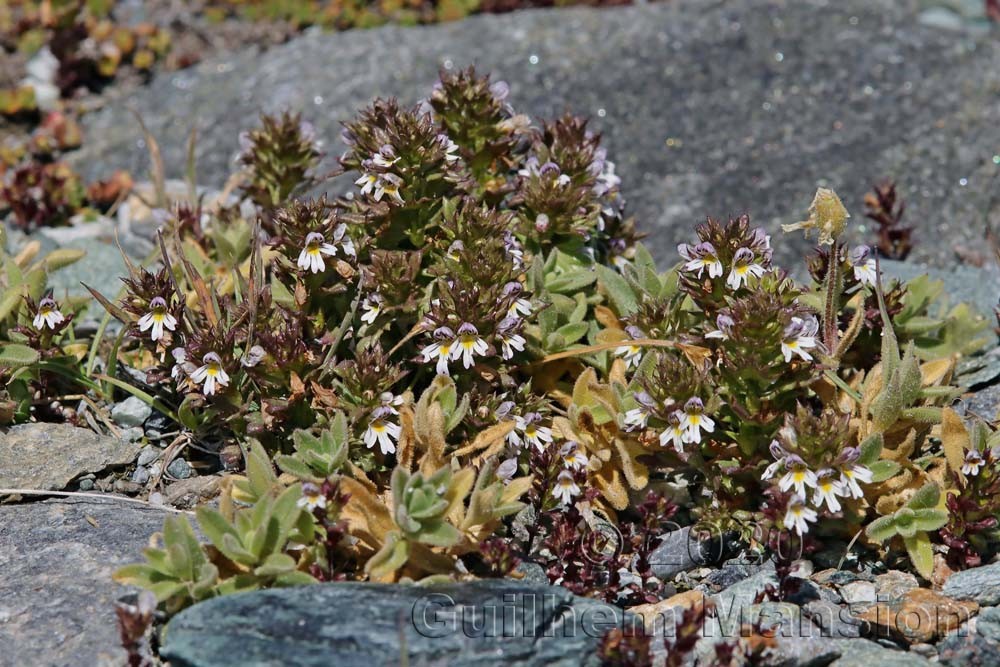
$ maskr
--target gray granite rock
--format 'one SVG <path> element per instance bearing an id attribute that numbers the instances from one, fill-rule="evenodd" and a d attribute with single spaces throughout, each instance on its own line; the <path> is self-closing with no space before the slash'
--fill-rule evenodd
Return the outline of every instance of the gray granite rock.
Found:
<path id="1" fill-rule="evenodd" d="M 151 534 L 161 528 L 165 513 L 161 510 L 108 500 L 75 498 L 23 504 L 0 505 L 0 652 L 0 665 L 7 667 L 34 665 L 50 667 L 117 666 L 124 664 L 124 652 L 120 651 L 113 602 L 135 590 L 112 582 L 111 575 L 118 567 L 139 560 Z"/>
<path id="2" fill-rule="evenodd" d="M 854 617 L 848 608 L 824 599 L 808 601 L 803 607 L 803 613 L 813 624 L 821 628 L 823 636 L 838 639 L 845 639 L 861 637 L 861 621 Z"/>
<path id="3" fill-rule="evenodd" d="M 148 160 L 141 134 L 127 107 L 135 106 L 161 144 L 169 176 L 182 175 L 187 134 L 198 125 L 198 180 L 208 186 L 221 187 L 238 147 L 238 132 L 254 124 L 260 110 L 300 109 L 326 140 L 330 156 L 340 154 L 339 124 L 375 96 L 397 96 L 410 103 L 427 94 L 440 66 L 456 68 L 472 63 L 510 82 L 512 103 L 538 118 L 569 110 L 592 117 L 623 177 L 624 190 L 658 258 L 675 260 L 674 244 L 691 237 L 691 225 L 706 217 L 747 211 L 770 229 L 801 219 L 818 183 L 835 187 L 853 213 L 857 237 L 871 239 L 860 201 L 876 178 L 896 177 L 907 203 L 906 219 L 917 228 L 915 258 L 949 266 L 954 242 L 975 248 L 1000 209 L 996 194 L 1000 138 L 995 91 L 1000 82 L 1000 40 L 921 25 L 917 0 L 673 0 L 667 3 L 603 10 L 580 8 L 473 17 L 465 21 L 415 29 L 393 27 L 333 34 L 311 32 L 261 54 L 251 50 L 212 58 L 189 70 L 160 75 L 146 88 L 119 93 L 105 109 L 84 118 L 85 147 L 71 159 L 89 178 L 119 167 L 145 174 Z M 786 259 L 806 246 L 800 237 L 775 237 L 778 255 Z"/>
<path id="4" fill-rule="evenodd" d="M 673 531 L 664 536 L 663 540 L 649 556 L 649 562 L 653 572 L 657 577 L 663 580 L 669 580 L 679 573 L 687 571 L 704 564 L 710 560 L 710 547 L 691 535 L 691 527 L 685 527 L 678 530 Z"/>
<path id="5" fill-rule="evenodd" d="M 0 488 L 11 488 L 45 490 L 61 490 L 82 473 L 99 472 L 111 467 L 128 465 L 134 461 L 141 446 L 137 443 L 98 434 L 90 430 L 65 424 L 34 423 L 15 426 L 0 433 Z"/>
<path id="6" fill-rule="evenodd" d="M 308 666 L 368 667 L 394 664 L 468 666 L 578 666 L 599 664 L 594 648 L 605 631 L 623 624 L 623 612 L 616 607 L 577 597 L 562 588 L 530 585 L 504 580 L 486 580 L 469 583 L 429 586 L 344 583 L 232 595 L 198 604 L 177 615 L 167 626 L 161 655 L 175 667 L 212 667 L 290 664 Z"/>
<path id="7" fill-rule="evenodd" d="M 942 590 L 943 595 L 959 600 L 972 600 L 985 607 L 1000 605 L 1000 563 L 991 564 L 954 573 L 947 580 Z"/>
<path id="8" fill-rule="evenodd" d="M 852 639 L 839 641 L 840 657 L 829 663 L 830 667 L 931 667 L 934 663 L 914 653 L 885 647 L 873 641 L 862 639 Z"/>
<path id="9" fill-rule="evenodd" d="M 953 667 L 964 667 L 968 665 L 977 665 L 990 666 L 1000 664 L 1000 607 L 991 607 L 982 610 L 974 620 L 962 626 L 959 631 L 952 633 L 941 642 L 938 648 L 941 663 Z"/>

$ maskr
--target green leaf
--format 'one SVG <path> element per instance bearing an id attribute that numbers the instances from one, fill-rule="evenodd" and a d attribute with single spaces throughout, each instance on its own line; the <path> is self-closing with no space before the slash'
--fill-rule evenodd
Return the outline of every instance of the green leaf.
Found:
<path id="1" fill-rule="evenodd" d="M 619 316 L 626 316 L 632 314 L 638 310 L 638 304 L 634 293 L 623 278 L 614 270 L 602 265 L 595 265 L 600 286 L 607 296 L 609 301 Z"/>
<path id="2" fill-rule="evenodd" d="M 548 291 L 555 293 L 568 294 L 580 291 L 585 287 L 593 283 L 597 277 L 593 272 L 581 270 L 562 274 L 547 279 L 545 286 Z"/>
<path id="3" fill-rule="evenodd" d="M 918 490 L 910 499 L 906 506 L 914 510 L 918 509 L 933 508 L 937 507 L 940 500 L 940 489 L 936 483 L 930 482 Z"/>
<path id="4" fill-rule="evenodd" d="M 410 549 L 410 544 L 395 532 L 391 532 L 386 535 L 385 541 L 381 549 L 369 559 L 365 566 L 365 570 L 372 579 L 380 579 L 388 576 L 395 572 L 405 564 L 409 557 Z"/>
<path id="5" fill-rule="evenodd" d="M 39 362 L 41 353 L 26 345 L 14 343 L 0 344 L 0 368 L 21 368 L 30 366 Z"/>
<path id="6" fill-rule="evenodd" d="M 864 440 L 859 446 L 860 454 L 857 463 L 864 466 L 870 466 L 878 461 L 883 447 L 883 437 L 881 433 L 873 433 Z"/>
<path id="7" fill-rule="evenodd" d="M 926 579 L 930 580 L 933 574 L 933 551 L 929 537 L 926 532 L 919 532 L 911 537 L 904 538 L 904 543 L 911 561 L 918 573 Z"/>
<path id="8" fill-rule="evenodd" d="M 896 535 L 897 531 L 894 522 L 894 517 L 890 515 L 881 517 L 873 521 L 866 527 L 865 531 L 869 538 L 878 542 L 884 542 Z"/>
<path id="9" fill-rule="evenodd" d="M 556 334 L 562 337 L 567 345 L 575 343 L 587 333 L 590 325 L 586 322 L 578 322 L 564 325 L 557 330 Z"/>
<path id="10" fill-rule="evenodd" d="M 276 577 L 280 575 L 289 573 L 295 569 L 296 563 L 292 557 L 283 553 L 277 553 L 269 555 L 262 564 L 254 570 L 254 574 L 260 577 Z"/>
<path id="11" fill-rule="evenodd" d="M 199 526 L 208 539 L 218 548 L 222 548 L 223 540 L 225 535 L 230 535 L 238 537 L 235 529 L 225 518 L 220 512 L 213 508 L 205 506 L 201 506 L 195 511 Z"/>
<path id="12" fill-rule="evenodd" d="M 932 531 L 937 530 L 944 526 L 948 521 L 948 513 L 944 510 L 932 508 L 914 510 L 914 525 L 918 530 L 927 531 Z"/>
<path id="13" fill-rule="evenodd" d="M 899 471 L 901 467 L 899 463 L 887 460 L 879 460 L 869 466 L 872 473 L 872 483 L 878 483 L 883 482 L 895 476 Z"/>

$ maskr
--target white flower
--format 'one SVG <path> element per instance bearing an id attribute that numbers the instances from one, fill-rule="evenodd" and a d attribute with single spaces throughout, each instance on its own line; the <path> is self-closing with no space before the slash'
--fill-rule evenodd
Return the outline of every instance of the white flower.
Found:
<path id="1" fill-rule="evenodd" d="M 382 454 L 387 455 L 396 451 L 396 446 L 401 433 L 401 427 L 397 424 L 388 420 L 394 413 L 385 407 L 378 407 L 372 413 L 372 417 L 363 437 L 366 447 L 370 449 L 378 442 Z"/>
<path id="2" fill-rule="evenodd" d="M 764 274 L 765 270 L 759 263 L 755 262 L 755 255 L 749 248 L 740 248 L 734 256 L 734 263 L 726 282 L 729 287 L 735 291 L 747 283 L 749 276 L 753 276 L 758 278 Z"/>
<path id="3" fill-rule="evenodd" d="M 699 443 L 701 440 L 701 433 L 702 429 L 709 434 L 714 431 L 715 425 L 714 420 L 704 414 L 704 405 L 701 399 L 697 397 L 692 397 L 685 404 L 680 423 L 681 428 L 685 431 L 686 442 L 693 443 Z"/>
<path id="4" fill-rule="evenodd" d="M 362 321 L 368 324 L 372 324 L 381 313 L 384 300 L 378 293 L 373 293 L 365 297 L 362 306 L 363 313 L 361 317 Z"/>
<path id="5" fill-rule="evenodd" d="M 638 366 L 642 358 L 643 348 L 634 344 L 617 347 L 614 353 L 615 355 L 623 358 L 626 364 L 626 368 L 631 369 Z M 645 338 L 645 334 L 637 327 L 633 326 L 629 326 L 625 330 L 628 335 L 634 340 Z"/>
<path id="6" fill-rule="evenodd" d="M 640 405 L 636 408 L 626 411 L 623 421 L 626 430 L 630 431 L 642 428 L 646 428 L 649 416 L 653 414 L 658 406 L 657 401 L 645 391 L 640 390 L 634 393 L 633 398 Z"/>
<path id="7" fill-rule="evenodd" d="M 464 249 L 464 243 L 460 240 L 455 240 L 448 248 L 445 254 L 448 258 L 456 262 L 461 262 L 461 253 Z"/>
<path id="8" fill-rule="evenodd" d="M 347 256 L 356 256 L 356 250 L 352 240 L 349 236 L 346 235 L 347 229 L 346 223 L 340 223 L 334 228 L 333 235 L 333 242 L 335 246 L 339 245 Z"/>
<path id="9" fill-rule="evenodd" d="M 160 340 L 164 335 L 164 328 L 172 332 L 176 329 L 177 321 L 175 317 L 167 311 L 167 301 L 161 297 L 154 297 L 150 303 L 150 311 L 141 317 L 138 321 L 138 325 L 142 333 L 152 328 L 151 338 L 154 342 Z"/>
<path id="10" fill-rule="evenodd" d="M 504 232 L 504 248 L 515 269 L 520 269 L 523 265 L 523 248 L 520 242 L 513 233 L 508 230 Z"/>
<path id="11" fill-rule="evenodd" d="M 369 173 L 365 173 L 355 181 L 355 184 L 361 186 L 360 194 L 367 195 L 373 193 L 379 179 L 377 174 Z"/>
<path id="12" fill-rule="evenodd" d="M 393 166 L 400 158 L 396 156 L 394 148 L 390 145 L 386 144 L 381 147 L 378 153 L 373 156 L 372 161 L 376 166 L 387 168 Z"/>
<path id="13" fill-rule="evenodd" d="M 459 327 L 457 344 L 452 353 L 452 358 L 456 360 L 460 357 L 462 358 L 463 366 L 467 369 L 472 367 L 474 363 L 474 355 L 485 356 L 490 348 L 485 340 L 479 336 L 478 331 L 475 326 L 470 323 L 466 322 Z"/>
<path id="14" fill-rule="evenodd" d="M 688 271 L 697 271 L 697 277 L 701 278 L 703 271 L 707 267 L 709 276 L 714 279 L 723 275 L 724 269 L 723 265 L 719 259 L 716 250 L 710 242 L 703 242 L 693 246 L 681 243 L 678 247 L 678 252 L 686 262 L 683 268 Z"/>
<path id="15" fill-rule="evenodd" d="M 670 417 L 666 429 L 660 434 L 659 439 L 660 446 L 664 447 L 671 445 L 680 454 L 683 450 L 683 446 L 689 436 L 682 423 L 684 413 L 676 410 Z"/>
<path id="16" fill-rule="evenodd" d="M 429 345 L 422 350 L 424 363 L 436 360 L 436 373 L 442 375 L 449 375 L 448 361 L 452 358 L 456 342 L 454 333 L 449 327 L 443 326 L 437 328 L 433 333 L 433 337 L 435 342 Z"/>
<path id="17" fill-rule="evenodd" d="M 565 505 L 569 503 L 572 497 L 579 494 L 580 490 L 574 479 L 573 474 L 567 470 L 562 470 L 558 476 L 552 492 L 553 497 L 559 500 L 560 504 Z"/>
<path id="18" fill-rule="evenodd" d="M 727 340 L 730 336 L 732 332 L 732 328 L 735 324 L 733 318 L 723 313 L 718 313 L 716 320 L 717 329 L 709 332 L 704 337 L 708 339 L 716 339 Z"/>
<path id="19" fill-rule="evenodd" d="M 297 506 L 311 512 L 318 508 L 325 508 L 328 501 L 318 485 L 310 483 L 304 483 L 302 489 L 302 495 L 297 502 Z"/>
<path id="20" fill-rule="evenodd" d="M 508 458 L 498 465 L 495 472 L 496 477 L 506 484 L 512 480 L 517 471 L 518 467 L 517 458 Z"/>
<path id="21" fill-rule="evenodd" d="M 387 195 L 398 203 L 401 204 L 405 203 L 403 198 L 399 191 L 402 184 L 402 180 L 393 174 L 382 174 L 377 180 L 373 196 L 376 201 L 381 201 L 382 198 Z"/>
<path id="22" fill-rule="evenodd" d="M 784 466 L 786 472 L 779 482 L 779 488 L 785 492 L 794 487 L 796 493 L 801 496 L 805 497 L 807 487 L 815 488 L 817 484 L 817 477 L 815 473 L 809 469 L 805 462 L 797 455 L 791 454 L 785 457 Z"/>
<path id="23" fill-rule="evenodd" d="M 979 451 L 975 450 L 969 450 L 966 454 L 961 470 L 964 475 L 971 476 L 977 476 L 984 462 L 983 457 Z"/>
<path id="24" fill-rule="evenodd" d="M 511 281 L 505 285 L 502 292 L 501 299 L 509 299 L 508 314 L 509 317 L 527 317 L 531 315 L 532 311 L 531 302 L 527 299 L 520 296 L 523 290 L 521 283 L 516 281 Z"/>
<path id="25" fill-rule="evenodd" d="M 518 170 L 517 174 L 522 177 L 527 178 L 538 175 L 540 166 L 537 157 L 531 156 L 526 160 L 522 169 Z"/>
<path id="26" fill-rule="evenodd" d="M 298 268 L 304 271 L 308 270 L 315 274 L 324 271 L 326 267 L 323 259 L 323 255 L 332 256 L 336 255 L 337 250 L 334 245 L 326 242 L 322 234 L 317 232 L 311 232 L 306 237 L 304 246 L 298 258 L 297 263 Z"/>
<path id="27" fill-rule="evenodd" d="M 506 317 L 500 323 L 497 329 L 496 338 L 499 342 L 501 346 L 501 355 L 504 360 L 508 360 L 513 358 L 515 352 L 523 352 L 525 348 L 526 339 L 517 332 L 520 325 L 520 320 L 512 317 Z"/>
<path id="28" fill-rule="evenodd" d="M 855 464 L 841 469 L 841 481 L 850 498 L 861 498 L 864 494 L 858 482 L 871 483 L 873 476 L 871 471 L 868 467 L 858 464 Z"/>
<path id="29" fill-rule="evenodd" d="M 602 197 L 616 188 L 620 185 L 621 179 L 615 172 L 615 163 L 608 160 L 603 160 L 603 168 L 597 177 L 593 189 L 595 193 L 598 197 Z"/>
<path id="30" fill-rule="evenodd" d="M 645 428 L 647 425 L 649 414 L 644 406 L 640 406 L 626 411 L 623 422 L 627 430 L 633 430 Z"/>
<path id="31" fill-rule="evenodd" d="M 796 494 L 790 500 L 783 522 L 784 527 L 790 530 L 794 529 L 797 534 L 801 536 L 808 532 L 808 522 L 814 522 L 818 519 L 816 511 L 808 508 L 805 504 L 804 498 L 800 495 Z"/>
<path id="32" fill-rule="evenodd" d="M 171 354 L 175 362 L 171 372 L 172 379 L 177 382 L 180 388 L 184 390 L 184 386 L 190 382 L 189 377 L 194 373 L 195 369 L 194 365 L 188 361 L 185 349 L 180 346 L 171 350 Z"/>
<path id="33" fill-rule="evenodd" d="M 848 260 L 853 268 L 854 277 L 863 285 L 874 287 L 877 281 L 878 276 L 876 260 L 872 257 L 871 249 L 867 246 L 859 246 L 849 251 Z"/>
<path id="34" fill-rule="evenodd" d="M 45 297 L 39 302 L 37 311 L 32 323 L 36 329 L 42 330 L 47 326 L 51 329 L 55 330 L 58 325 L 65 321 L 65 316 L 59 311 L 58 306 L 55 300 L 49 297 Z"/>
<path id="35" fill-rule="evenodd" d="M 819 328 L 819 323 L 813 315 L 806 319 L 792 316 L 790 324 L 785 328 L 781 345 L 781 350 L 786 363 L 791 361 L 794 354 L 804 360 L 809 361 L 814 357 L 806 350 L 815 348 L 817 344 L 816 336 Z"/>
<path id="36" fill-rule="evenodd" d="M 203 358 L 203 365 L 195 370 L 190 376 L 192 381 L 196 384 L 204 384 L 203 389 L 203 393 L 207 396 L 213 395 L 217 385 L 221 387 L 226 387 L 230 381 L 230 377 L 223 368 L 221 359 L 217 353 L 209 352 Z"/>
<path id="37" fill-rule="evenodd" d="M 521 446 L 522 442 L 536 447 L 539 451 L 543 451 L 548 443 L 551 443 L 553 439 L 551 429 L 547 427 L 539 425 L 542 416 L 537 413 L 534 412 L 526 414 L 523 418 L 519 416 L 515 417 L 515 430 L 521 433 L 515 437 L 514 445 Z"/>
<path id="38" fill-rule="evenodd" d="M 398 411 L 396 408 L 404 404 L 404 400 L 403 396 L 399 396 L 387 391 L 380 394 L 380 406 L 393 415 L 399 415 Z"/>
<path id="39" fill-rule="evenodd" d="M 765 481 L 772 479 L 784 465 L 786 453 L 777 440 L 773 440 L 770 444 L 769 449 L 775 461 L 768 466 L 761 475 L 761 479 Z"/>
<path id="40" fill-rule="evenodd" d="M 438 141 L 443 145 L 445 152 L 445 160 L 448 162 L 453 162 L 459 159 L 458 150 L 459 152 L 459 146 L 446 135 L 440 134 L 438 137 Z"/>
<path id="41" fill-rule="evenodd" d="M 817 476 L 816 488 L 813 499 L 813 503 L 816 507 L 821 509 L 825 501 L 830 512 L 839 512 L 841 509 L 841 504 L 837 498 L 838 495 L 845 497 L 848 493 L 835 470 L 829 468 L 820 471 Z"/>
<path id="42" fill-rule="evenodd" d="M 584 468 L 588 463 L 588 458 L 581 449 L 576 441 L 567 441 L 560 449 L 560 456 L 564 464 L 568 469 L 577 470 Z"/>

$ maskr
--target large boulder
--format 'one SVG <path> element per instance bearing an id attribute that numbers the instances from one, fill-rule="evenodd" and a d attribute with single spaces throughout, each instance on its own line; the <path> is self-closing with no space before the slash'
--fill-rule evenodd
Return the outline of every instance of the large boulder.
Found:
<path id="1" fill-rule="evenodd" d="M 135 590 L 111 581 L 112 572 L 123 565 L 141 560 L 141 551 L 148 543 L 150 535 L 161 528 L 165 514 L 163 510 L 122 502 L 115 499 L 74 498 L 25 504 L 0 505 L 0 665 L 43 665 L 47 667 L 116 666 L 124 664 L 125 654 L 120 645 L 114 609 L 115 601 Z"/>
<path id="2" fill-rule="evenodd" d="M 599 665 L 595 649 L 604 631 L 622 626 L 626 618 L 618 607 L 574 596 L 564 588 L 524 584 L 507 580 L 486 580 L 468 583 L 433 586 L 345 583 L 270 590 L 222 597 L 195 605 L 177 615 L 166 627 L 161 656 L 176 667 L 222 667 L 252 664 L 293 664 L 302 667 L 320 666 L 357 667 L 398 664 L 482 667 L 515 665 L 545 667 Z"/>

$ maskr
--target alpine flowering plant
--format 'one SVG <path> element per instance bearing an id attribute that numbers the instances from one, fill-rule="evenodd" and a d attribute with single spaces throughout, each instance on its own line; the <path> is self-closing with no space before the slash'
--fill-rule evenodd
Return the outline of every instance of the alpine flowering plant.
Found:
<path id="1" fill-rule="evenodd" d="M 832 190 L 820 190 L 801 228 L 819 231 L 821 246 L 808 262 L 812 279 L 801 284 L 774 263 L 770 236 L 746 216 L 701 224 L 671 270 L 659 272 L 626 215 L 615 168 L 585 121 L 568 116 L 537 124 L 511 107 L 508 87 L 470 70 L 443 73 L 428 98 L 411 107 L 378 99 L 344 125 L 341 172 L 352 191 L 341 197 L 305 198 L 301 193 L 320 182 L 321 146 L 312 128 L 288 113 L 243 136 L 236 198 L 175 203 L 162 211 L 159 267 L 131 267 L 121 302 L 101 301 L 128 329 L 117 359 L 146 379 L 142 389 L 208 453 L 244 449 L 246 476 L 231 476 L 219 510 L 202 510 L 197 519 L 213 547 L 200 546 L 184 520 L 172 521 L 146 563 L 125 569 L 118 578 L 152 588 L 169 610 L 234 590 L 324 579 L 394 581 L 507 573 L 518 562 L 538 562 L 556 584 L 623 604 L 653 600 L 664 584 L 653 575 L 648 558 L 673 514 L 759 541 L 759 525 L 787 536 L 767 544 L 843 538 L 907 508 L 915 489 L 945 481 L 946 468 L 926 465 L 938 455 L 942 409 L 953 399 L 954 350 L 974 351 L 979 324 L 954 327 L 955 311 L 941 313 L 901 283 L 883 287 L 874 254 L 839 241 L 849 214 Z M 685 481 L 692 493 L 682 506 L 647 491 L 668 479 Z M 921 572 L 925 548 L 912 540 L 905 545 Z M 259 549 L 258 530 L 281 536 Z M 609 525 L 620 532 L 615 540 L 594 537 Z M 870 549 L 889 539 L 883 530 L 865 542 Z"/>

